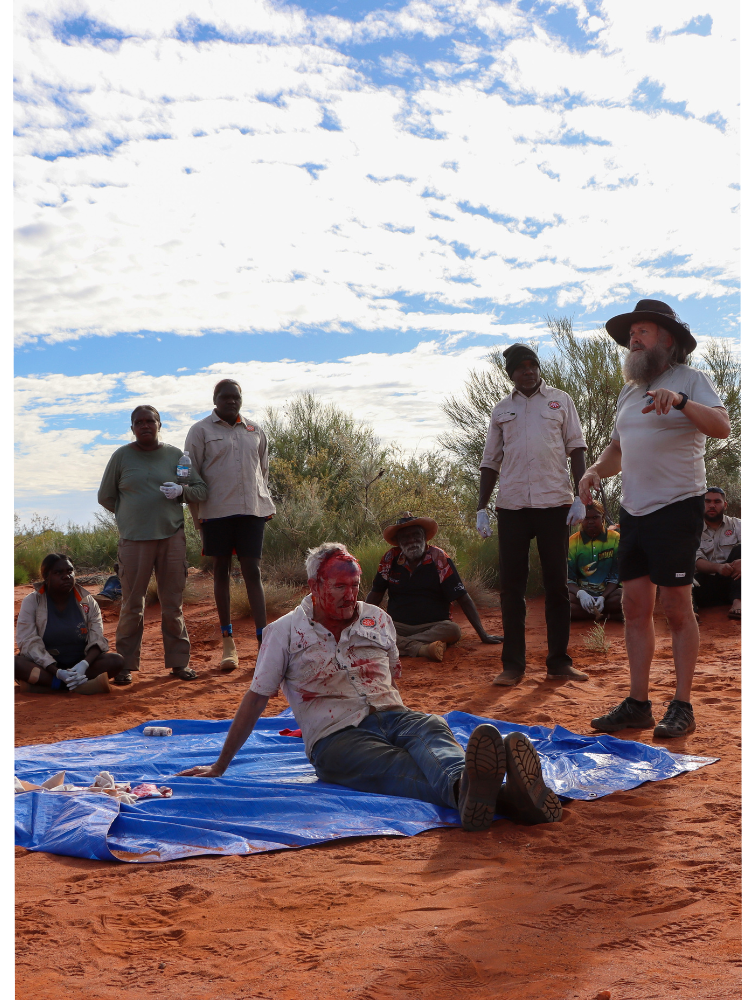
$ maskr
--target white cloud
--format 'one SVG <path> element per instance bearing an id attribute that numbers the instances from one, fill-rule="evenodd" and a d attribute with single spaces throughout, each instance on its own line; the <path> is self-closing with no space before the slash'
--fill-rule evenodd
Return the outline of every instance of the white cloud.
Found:
<path id="1" fill-rule="evenodd" d="M 481 2 L 409 3 L 397 12 L 378 12 L 357 23 L 261 2 L 216 4 L 206 0 L 189 7 L 174 2 L 67 7 L 51 2 L 21 8 L 19 46 L 17 340 L 56 340 L 145 329 L 198 335 L 205 331 L 350 330 L 418 330 L 496 332 L 492 308 L 531 302 L 547 295 L 594 309 L 633 292 L 714 297 L 727 294 L 737 273 L 736 158 L 736 91 L 732 13 L 714 9 L 712 35 L 668 34 L 707 9 L 702 5 L 603 2 L 600 45 L 586 53 L 573 53 L 511 7 Z M 420 91 L 375 85 L 337 44 L 364 39 L 450 36 L 454 25 L 473 25 L 487 33 L 492 64 L 457 81 L 454 67 L 472 68 L 480 46 L 448 45 L 458 59 L 438 82 L 427 69 Z M 65 12 L 107 22 L 132 37 L 112 46 L 62 44 L 51 27 Z M 192 18 L 251 41 L 247 44 L 181 42 L 170 36 L 176 24 Z M 692 118 L 632 105 L 637 86 L 646 79 L 659 83 L 667 101 L 687 101 Z M 689 257 L 682 271 L 649 273 L 640 263 L 667 253 Z M 427 296 L 452 312 L 406 311 L 394 295 Z M 552 98 L 568 90 L 589 103 L 567 108 Z M 385 56 L 395 73 L 410 69 L 406 55 Z M 339 121 L 341 132 L 320 127 L 325 107 Z M 508 104 L 499 84 L 536 103 Z M 725 131 L 699 120 L 713 113 L 731 122 Z M 459 205 L 485 210 L 493 219 L 463 211 Z M 593 137 L 590 145 L 569 143 L 578 135 Z M 584 5 L 574 4 L 583 23 L 590 25 Z M 39 157 L 90 150 L 50 161 Z M 379 184 L 369 178 L 410 177 Z M 647 39 L 658 23 L 666 33 Z"/>
<path id="2" fill-rule="evenodd" d="M 48 375 L 14 380 L 17 412 L 16 487 L 21 507 L 40 495 L 64 495 L 75 490 L 96 491 L 107 461 L 114 449 L 129 440 L 129 413 L 139 402 L 150 402 L 163 416 L 163 439 L 180 446 L 191 424 L 211 410 L 212 387 L 225 375 L 239 380 L 244 391 L 244 410 L 260 418 L 265 407 L 283 407 L 296 392 L 310 391 L 370 424 L 384 443 L 396 444 L 408 451 L 435 448 L 437 435 L 448 427 L 439 405 L 444 398 L 459 391 L 471 369 L 481 364 L 493 344 L 456 347 L 452 336 L 450 345 L 428 340 L 409 352 L 389 354 L 376 343 L 375 352 L 347 357 L 334 362 L 312 363 L 289 361 L 215 364 L 197 373 L 153 376 L 140 372 L 78 376 Z M 112 425 L 115 416 L 120 429 L 115 438 L 98 431 L 65 426 L 69 418 L 94 418 Z M 510 342 L 548 336 L 546 329 L 507 326 L 502 341 Z"/>

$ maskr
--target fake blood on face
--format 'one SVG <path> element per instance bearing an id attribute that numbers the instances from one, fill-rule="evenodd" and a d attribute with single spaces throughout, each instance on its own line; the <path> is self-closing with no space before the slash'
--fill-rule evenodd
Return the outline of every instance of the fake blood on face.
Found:
<path id="1" fill-rule="evenodd" d="M 343 625 L 353 618 L 357 600 L 361 573 L 358 564 L 350 560 L 333 558 L 324 564 L 316 581 L 312 582 L 312 593 L 316 619 L 326 625 L 331 622 Z"/>

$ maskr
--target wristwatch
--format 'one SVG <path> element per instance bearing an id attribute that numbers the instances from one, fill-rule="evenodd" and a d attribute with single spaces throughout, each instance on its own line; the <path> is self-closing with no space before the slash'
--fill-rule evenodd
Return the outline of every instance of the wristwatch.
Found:
<path id="1" fill-rule="evenodd" d="M 682 398 L 680 403 L 676 404 L 672 404 L 673 408 L 677 410 L 682 410 L 685 406 L 689 398 L 687 394 L 683 392 L 679 392 Z"/>

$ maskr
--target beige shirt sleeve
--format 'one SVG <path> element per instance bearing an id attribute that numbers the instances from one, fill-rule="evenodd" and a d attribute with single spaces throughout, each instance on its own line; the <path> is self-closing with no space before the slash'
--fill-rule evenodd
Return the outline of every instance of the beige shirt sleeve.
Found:
<path id="1" fill-rule="evenodd" d="M 259 454 L 260 468 L 265 486 L 268 487 L 269 469 L 268 442 L 264 430 L 258 426 L 259 438 Z"/>
<path id="2" fill-rule="evenodd" d="M 190 456 L 193 470 L 202 478 L 202 468 L 205 453 L 204 446 L 204 434 L 201 421 L 196 423 L 190 428 L 185 441 L 184 449 Z M 199 514 L 199 503 L 194 501 L 188 504 L 194 526 L 198 530 L 200 529 Z"/>
<path id="3" fill-rule="evenodd" d="M 565 412 L 566 418 L 562 429 L 565 449 L 567 457 L 571 455 L 575 450 L 582 449 L 586 449 L 586 443 L 583 434 L 580 421 L 573 400 L 567 394 L 567 402 L 565 408 Z"/>
<path id="4" fill-rule="evenodd" d="M 498 473 L 500 471 L 503 458 L 503 435 L 496 419 L 499 406 L 496 406 L 492 412 L 482 458 L 480 465 L 480 469 L 487 468 L 491 469 Z"/>
<path id="5" fill-rule="evenodd" d="M 27 595 L 23 600 L 19 612 L 16 628 L 16 642 L 21 654 L 42 667 L 48 667 L 56 663 L 55 659 L 45 648 L 43 640 L 38 631 L 36 617 L 38 598 L 37 593 Z"/>

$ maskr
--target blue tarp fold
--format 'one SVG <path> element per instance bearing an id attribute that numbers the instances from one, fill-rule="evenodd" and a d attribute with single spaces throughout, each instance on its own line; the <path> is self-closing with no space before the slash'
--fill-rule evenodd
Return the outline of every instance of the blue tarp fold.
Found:
<path id="1" fill-rule="evenodd" d="M 67 782 L 88 785 L 100 770 L 109 770 L 118 781 L 148 781 L 172 786 L 172 798 L 143 800 L 133 806 L 123 805 L 105 795 L 32 792 L 16 795 L 16 843 L 28 849 L 81 857 L 145 862 L 170 860 L 200 854 L 241 854 L 303 846 L 351 836 L 412 835 L 435 827 L 459 824 L 458 812 L 412 799 L 368 794 L 320 782 L 305 755 L 301 739 L 279 735 L 279 730 L 290 727 L 293 716 L 289 709 L 277 717 L 263 718 L 222 779 L 176 778 L 176 772 L 196 764 L 210 763 L 217 757 L 232 720 L 155 720 L 115 735 L 18 748 L 16 752 L 16 775 L 35 784 L 64 769 Z M 649 781 L 663 780 L 714 762 L 715 758 L 676 754 L 663 748 L 597 734 L 582 736 L 560 727 L 527 726 L 452 712 L 445 716 L 456 738 L 464 746 L 476 724 L 491 722 L 504 734 L 517 730 L 529 735 L 541 758 L 546 782 L 562 797 L 590 800 Z M 170 725 L 174 735 L 166 738 L 144 737 L 145 725 Z"/>

